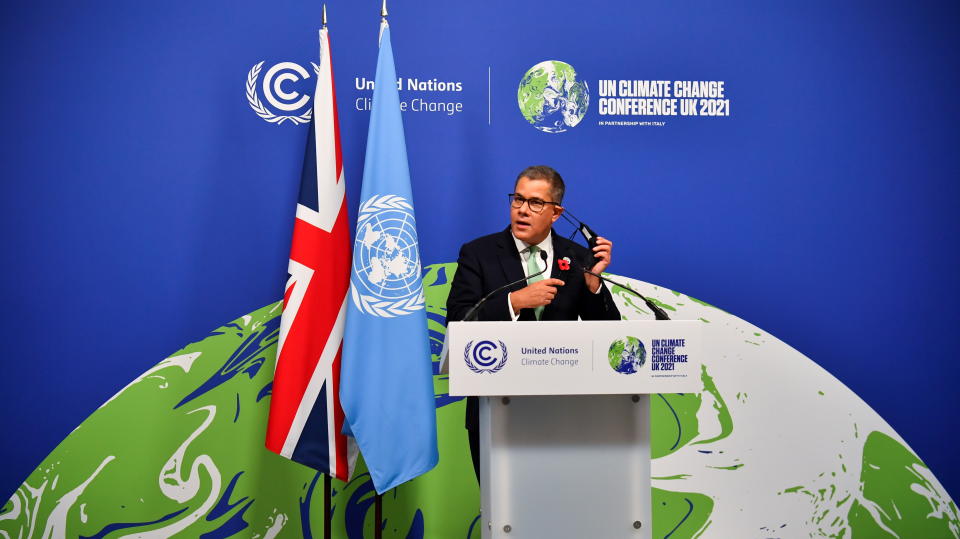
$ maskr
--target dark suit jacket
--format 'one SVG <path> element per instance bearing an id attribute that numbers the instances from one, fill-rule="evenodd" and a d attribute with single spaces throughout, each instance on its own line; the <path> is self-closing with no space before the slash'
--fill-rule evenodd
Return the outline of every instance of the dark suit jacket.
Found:
<path id="1" fill-rule="evenodd" d="M 523 263 L 509 228 L 504 231 L 479 238 L 462 246 L 447 303 L 447 321 L 460 321 L 473 305 L 489 292 L 508 283 L 524 278 Z M 557 262 L 564 257 L 592 266 L 592 255 L 587 248 L 554 233 L 552 239 L 554 256 L 550 276 L 564 281 L 565 285 L 560 287 L 552 303 L 546 306 L 540 320 L 575 320 L 579 317 L 585 320 L 620 320 L 620 315 L 608 290 L 603 286 L 600 293 L 594 294 L 588 289 L 582 272 L 575 261 L 568 270 L 561 270 Z M 480 308 L 477 319 L 481 321 L 510 321 L 507 294 L 527 286 L 522 282 L 511 289 L 502 291 L 493 296 Z M 519 321 L 535 321 L 533 309 L 525 309 L 520 313 Z"/>
<path id="2" fill-rule="evenodd" d="M 461 321 L 472 306 L 488 293 L 511 282 L 523 279 L 524 273 L 521 258 L 509 228 L 504 231 L 479 238 L 462 246 L 447 303 L 447 321 Z M 561 270 L 557 262 L 566 256 L 585 265 L 592 265 L 592 253 L 586 248 L 553 232 L 553 261 L 550 276 L 564 281 L 553 301 L 542 311 L 541 320 L 575 320 L 579 318 L 586 320 L 621 320 L 620 314 L 608 289 L 603 285 L 599 294 L 592 293 L 586 285 L 583 274 L 576 262 L 567 270 Z M 527 286 L 523 281 L 510 289 L 494 294 L 481 308 L 477 319 L 481 321 L 506 321 L 511 319 L 507 302 L 507 293 Z M 477 398 L 468 398 L 466 425 L 469 430 L 478 427 Z M 536 321 L 533 309 L 523 309 L 519 317 L 519 321 Z"/>

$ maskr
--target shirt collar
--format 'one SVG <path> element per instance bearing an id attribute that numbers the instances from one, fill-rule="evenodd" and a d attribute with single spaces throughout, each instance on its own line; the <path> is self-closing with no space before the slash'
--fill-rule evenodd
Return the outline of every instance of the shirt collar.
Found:
<path id="1" fill-rule="evenodd" d="M 537 247 L 546 252 L 548 256 L 552 256 L 552 229 L 543 241 L 536 245 Z M 518 252 L 524 255 L 530 245 L 517 238 L 511 231 L 511 235 L 516 245 Z"/>

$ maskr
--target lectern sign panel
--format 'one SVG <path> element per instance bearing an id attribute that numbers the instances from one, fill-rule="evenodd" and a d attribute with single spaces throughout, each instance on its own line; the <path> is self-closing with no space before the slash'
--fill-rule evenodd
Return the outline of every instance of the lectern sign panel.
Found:
<path id="1" fill-rule="evenodd" d="M 702 321 L 593 321 L 545 322 L 454 322 L 448 326 L 451 395 L 519 395 L 653 393 L 699 391 L 701 338 Z"/>

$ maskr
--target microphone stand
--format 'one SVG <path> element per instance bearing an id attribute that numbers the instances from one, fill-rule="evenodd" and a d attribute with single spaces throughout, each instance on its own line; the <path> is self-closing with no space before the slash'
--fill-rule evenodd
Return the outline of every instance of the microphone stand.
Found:
<path id="1" fill-rule="evenodd" d="M 653 311 L 656 320 L 670 320 L 669 316 L 658 306 L 650 300 L 628 286 L 588 270 L 584 264 L 578 261 L 575 261 L 580 267 L 583 272 L 618 286 L 630 292 L 638 297 Z M 571 235 L 571 237 L 579 231 L 587 241 L 590 248 L 596 246 L 596 233 L 588 226 L 566 209 L 561 215 L 569 222 L 578 227 Z"/>
<path id="2" fill-rule="evenodd" d="M 656 320 L 670 320 L 669 316 L 657 305 L 647 298 L 623 283 L 620 283 L 597 273 L 592 272 L 582 265 L 579 261 L 575 261 L 583 272 L 618 286 L 630 292 L 638 297 L 653 311 Z"/>

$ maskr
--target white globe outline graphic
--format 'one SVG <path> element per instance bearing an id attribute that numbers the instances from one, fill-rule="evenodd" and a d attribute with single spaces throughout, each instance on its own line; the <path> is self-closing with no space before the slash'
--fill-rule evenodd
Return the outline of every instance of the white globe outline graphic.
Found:
<path id="1" fill-rule="evenodd" d="M 358 224 L 354 248 L 359 255 L 359 265 L 354 263 L 353 270 L 355 281 L 364 291 L 379 298 L 397 300 L 420 294 L 422 290 L 422 282 L 419 278 L 421 265 L 413 215 L 408 211 L 400 209 L 388 209 L 371 214 Z M 378 283 L 371 282 L 370 273 L 375 269 L 373 259 L 382 256 L 388 258 L 404 257 L 408 262 L 403 272 L 399 274 L 387 272 Z M 372 243 L 366 242 L 365 231 L 379 232 L 379 236 Z M 396 249 L 390 249 L 386 244 L 388 238 L 396 244 Z"/>

